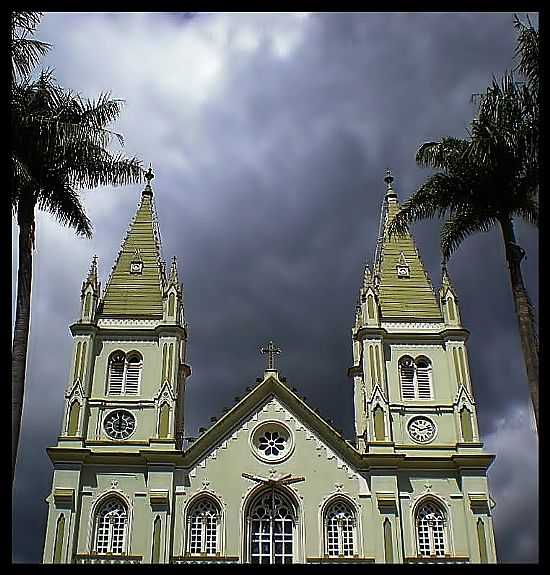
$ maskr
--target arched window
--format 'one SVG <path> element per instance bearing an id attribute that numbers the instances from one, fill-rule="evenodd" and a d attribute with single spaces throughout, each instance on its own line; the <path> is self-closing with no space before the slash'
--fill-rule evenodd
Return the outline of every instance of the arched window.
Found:
<path id="1" fill-rule="evenodd" d="M 127 521 L 128 517 L 126 506 L 118 497 L 112 497 L 103 503 L 97 512 L 95 524 L 95 552 L 99 554 L 122 554 L 124 551 L 126 540 Z"/>
<path id="2" fill-rule="evenodd" d="M 428 557 L 433 556 L 439 557 L 444 556 L 446 552 L 445 521 L 445 516 L 439 504 L 429 499 L 418 508 L 416 516 L 417 539 L 418 553 L 419 555 Z"/>
<path id="3" fill-rule="evenodd" d="M 399 361 L 399 370 L 402 399 L 432 399 L 432 367 L 430 361 L 425 357 L 420 357 L 415 360 L 408 356 L 404 356 Z"/>
<path id="4" fill-rule="evenodd" d="M 288 564 L 293 562 L 294 552 L 294 537 L 296 518 L 295 509 L 288 497 L 276 489 L 270 489 L 260 493 L 252 503 L 249 509 L 249 536 L 250 562 L 257 564 Z"/>
<path id="5" fill-rule="evenodd" d="M 354 556 L 354 541 L 355 515 L 350 505 L 346 502 L 342 500 L 337 500 L 328 507 L 325 516 L 325 542 L 326 554 L 331 557 L 346 556 Z"/>
<path id="6" fill-rule="evenodd" d="M 215 501 L 209 497 L 203 497 L 193 504 L 188 513 L 187 519 L 188 527 L 187 531 L 188 553 L 192 554 L 209 555 L 215 555 L 219 550 L 219 535 L 220 513 L 219 507 Z"/>
<path id="7" fill-rule="evenodd" d="M 107 394 L 112 395 L 120 395 L 124 394 L 131 395 L 138 395 L 139 389 L 143 364 L 142 357 L 136 352 L 132 352 L 126 356 L 123 352 L 117 351 L 111 355 L 109 362 Z"/>

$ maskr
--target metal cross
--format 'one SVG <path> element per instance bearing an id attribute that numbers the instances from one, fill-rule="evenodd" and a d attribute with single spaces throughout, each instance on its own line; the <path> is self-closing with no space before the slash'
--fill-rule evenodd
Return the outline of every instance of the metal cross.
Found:
<path id="1" fill-rule="evenodd" d="M 267 347 L 262 347 L 259 351 L 263 354 L 268 354 L 267 371 L 275 371 L 274 364 L 274 354 L 281 354 L 281 348 L 275 347 L 272 341 L 270 341 Z"/>

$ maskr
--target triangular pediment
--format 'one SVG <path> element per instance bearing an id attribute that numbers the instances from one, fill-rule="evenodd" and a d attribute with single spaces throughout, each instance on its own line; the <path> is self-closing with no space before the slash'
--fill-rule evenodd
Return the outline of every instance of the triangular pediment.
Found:
<path id="1" fill-rule="evenodd" d="M 276 418 L 282 422 L 291 421 L 294 428 L 306 434 L 313 442 L 315 449 L 322 449 L 329 458 L 334 457 L 345 465 L 357 466 L 360 462 L 360 454 L 353 446 L 294 392 L 274 375 L 270 375 L 238 402 L 233 408 L 217 421 L 197 440 L 185 451 L 184 456 L 191 465 L 208 456 L 216 449 L 223 448 L 243 430 L 250 429 L 258 419 L 259 415 L 267 410 Z"/>

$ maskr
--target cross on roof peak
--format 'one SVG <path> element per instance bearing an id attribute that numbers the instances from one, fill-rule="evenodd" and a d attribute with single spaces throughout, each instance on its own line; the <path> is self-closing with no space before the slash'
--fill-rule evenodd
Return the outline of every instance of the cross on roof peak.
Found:
<path id="1" fill-rule="evenodd" d="M 268 346 L 260 348 L 260 353 L 268 355 L 267 362 L 267 371 L 276 371 L 274 364 L 274 355 L 277 354 L 277 355 L 281 353 L 281 349 L 275 346 L 270 339 Z"/>

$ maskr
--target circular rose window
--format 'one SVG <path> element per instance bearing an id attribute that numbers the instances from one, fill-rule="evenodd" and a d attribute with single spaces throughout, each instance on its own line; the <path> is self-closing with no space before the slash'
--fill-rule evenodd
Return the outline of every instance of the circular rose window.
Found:
<path id="1" fill-rule="evenodd" d="M 289 429 L 279 422 L 264 422 L 257 426 L 253 431 L 251 435 L 251 446 L 253 451 L 258 458 L 264 461 L 269 462 L 280 461 L 287 458 L 291 453 L 293 446 L 292 436 Z"/>

